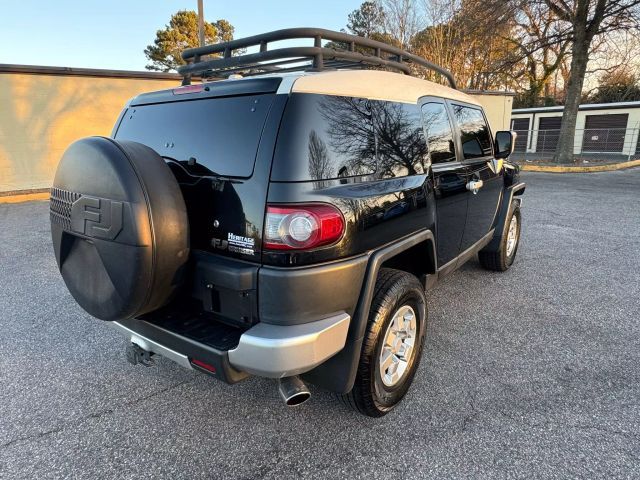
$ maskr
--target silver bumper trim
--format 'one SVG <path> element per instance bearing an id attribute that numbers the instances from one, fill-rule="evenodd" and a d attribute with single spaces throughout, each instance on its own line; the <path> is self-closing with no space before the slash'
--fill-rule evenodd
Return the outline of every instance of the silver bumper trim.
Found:
<path id="1" fill-rule="evenodd" d="M 238 346 L 228 352 L 230 363 L 236 368 L 260 376 L 274 378 L 280 378 L 300 374 L 312 369 L 337 353 L 344 347 L 351 317 L 344 312 L 328 318 L 299 325 L 287 326 L 259 323 L 242 334 Z"/>
<path id="2" fill-rule="evenodd" d="M 145 337 L 122 325 L 117 322 L 111 322 L 111 324 L 126 335 L 130 337 L 130 341 L 143 349 L 154 353 L 169 359 L 182 366 L 188 369 L 193 369 L 188 357 Z"/>

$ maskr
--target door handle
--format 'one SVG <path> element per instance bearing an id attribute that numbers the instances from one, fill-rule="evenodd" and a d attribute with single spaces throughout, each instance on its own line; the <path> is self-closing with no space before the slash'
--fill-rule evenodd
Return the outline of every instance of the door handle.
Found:
<path id="1" fill-rule="evenodd" d="M 479 189 L 483 187 L 483 181 L 481 180 L 473 180 L 469 182 L 466 185 L 467 190 L 471 191 L 474 195 L 478 193 Z"/>

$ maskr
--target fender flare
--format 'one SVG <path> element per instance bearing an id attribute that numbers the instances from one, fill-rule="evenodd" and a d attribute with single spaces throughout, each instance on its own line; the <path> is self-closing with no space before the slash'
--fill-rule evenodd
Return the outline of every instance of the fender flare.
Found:
<path id="1" fill-rule="evenodd" d="M 507 218 L 511 215 L 513 199 L 514 196 L 520 196 L 525 192 L 526 185 L 523 181 L 514 185 L 507 187 L 502 195 L 502 199 L 499 210 L 494 223 L 494 235 L 490 242 L 482 249 L 485 251 L 496 251 L 500 248 L 500 244 L 505 231 Z"/>
<path id="2" fill-rule="evenodd" d="M 378 272 L 385 261 L 423 242 L 427 243 L 432 250 L 433 258 L 436 259 L 435 238 L 431 230 L 425 229 L 412 234 L 370 253 L 366 271 L 361 291 L 354 314 L 352 318 L 344 349 L 313 370 L 302 375 L 305 380 L 331 391 L 344 394 L 349 392 L 353 386 L 360 358 L 362 344 L 375 288 Z"/>
<path id="3" fill-rule="evenodd" d="M 419 232 L 384 247 L 374 252 L 371 256 L 369 260 L 363 286 L 357 306 L 353 321 L 354 327 L 357 325 L 355 332 L 354 339 L 362 339 L 364 334 L 378 274 L 382 264 L 387 260 L 423 242 L 427 242 L 430 246 L 432 250 L 433 258 L 437 260 L 434 235 L 430 230 L 423 230 Z"/>

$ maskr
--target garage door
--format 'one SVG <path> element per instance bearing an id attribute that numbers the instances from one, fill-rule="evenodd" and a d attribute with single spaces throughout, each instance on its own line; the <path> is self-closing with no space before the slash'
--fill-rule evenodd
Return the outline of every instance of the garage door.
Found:
<path id="1" fill-rule="evenodd" d="M 611 114 L 609 115 L 588 115 L 586 118 L 583 145 L 583 152 L 611 152 L 622 153 L 624 146 L 624 141 L 628 119 L 628 114 Z"/>
<path id="2" fill-rule="evenodd" d="M 556 117 L 543 117 L 539 119 L 539 126 L 536 147 L 536 151 L 539 152 L 553 153 L 555 152 L 559 137 L 559 129 L 560 131 L 562 117 L 560 115 Z"/>
<path id="3" fill-rule="evenodd" d="M 511 129 L 516 131 L 518 136 L 517 137 L 515 145 L 515 152 L 525 152 L 528 144 L 530 118 L 518 118 L 516 119 L 512 119 L 512 124 Z"/>

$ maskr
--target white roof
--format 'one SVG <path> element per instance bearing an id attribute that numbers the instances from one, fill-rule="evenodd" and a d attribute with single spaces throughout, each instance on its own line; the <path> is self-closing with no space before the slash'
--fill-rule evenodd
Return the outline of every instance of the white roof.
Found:
<path id="1" fill-rule="evenodd" d="M 415 104 L 420 97 L 433 96 L 456 100 L 476 105 L 481 105 L 474 98 L 458 90 L 412 76 L 384 71 L 372 70 L 332 70 L 298 76 L 293 83 L 291 92 L 320 94 L 342 96 L 347 96 Z"/>

